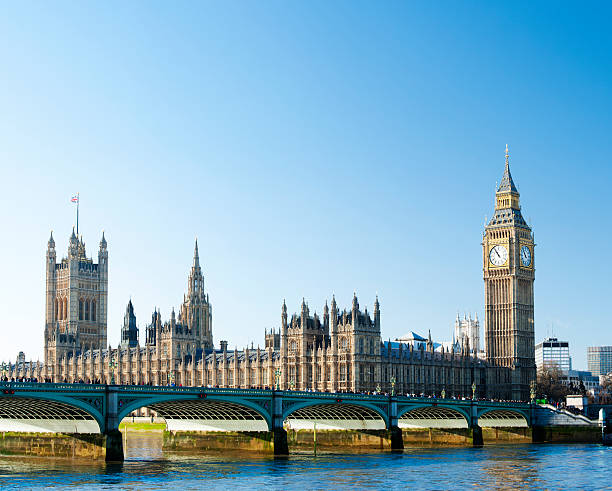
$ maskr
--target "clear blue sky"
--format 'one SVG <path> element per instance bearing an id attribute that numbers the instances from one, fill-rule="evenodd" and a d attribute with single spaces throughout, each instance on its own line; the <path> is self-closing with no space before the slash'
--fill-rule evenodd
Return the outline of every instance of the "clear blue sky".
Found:
<path id="1" fill-rule="evenodd" d="M 227 339 L 231 346 L 263 343 L 264 328 L 279 326 L 282 300 L 286 298 L 290 312 L 297 311 L 303 296 L 317 312 L 334 291 L 341 307 L 349 307 L 354 289 L 370 311 L 377 291 L 381 300 L 383 338 L 393 338 L 411 330 L 449 340 L 456 311 L 483 314 L 481 237 L 485 215 L 492 216 L 495 185 L 502 175 L 505 143 L 509 144 L 513 176 L 520 190 L 524 216 L 531 220 L 536 238 L 536 339 L 551 332 L 570 341 L 575 368 L 586 368 L 586 346 L 612 343 L 610 324 L 611 233 L 612 36 L 609 24 L 612 10 L 604 4 L 465 2 L 111 2 L 4 2 L 0 14 L 0 129 L 1 201 L 0 308 L 2 315 L 0 359 L 15 358 L 19 349 L 35 359 L 42 356 L 44 317 L 44 257 L 49 231 L 53 228 L 59 255 L 65 254 L 74 216 L 71 194 L 81 192 L 81 229 L 89 254 L 96 256 L 102 228 L 109 243 L 109 341 L 116 346 L 125 305 L 131 296 L 141 330 L 157 305 L 165 318 L 183 299 L 196 235 L 213 310 L 214 340 Z"/>

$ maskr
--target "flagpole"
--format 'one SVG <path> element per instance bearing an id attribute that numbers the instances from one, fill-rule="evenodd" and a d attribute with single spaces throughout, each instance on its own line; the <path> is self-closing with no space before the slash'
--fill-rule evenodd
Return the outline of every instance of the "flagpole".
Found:
<path id="1" fill-rule="evenodd" d="M 77 193 L 77 209 L 76 222 L 76 226 L 77 238 L 79 234 L 79 205 L 80 199 L 78 191 Z"/>

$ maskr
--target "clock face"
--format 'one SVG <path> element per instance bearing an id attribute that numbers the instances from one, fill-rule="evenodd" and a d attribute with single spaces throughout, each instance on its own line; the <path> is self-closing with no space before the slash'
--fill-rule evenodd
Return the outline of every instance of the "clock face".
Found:
<path id="1" fill-rule="evenodd" d="M 489 259 L 491 263 L 495 266 L 500 266 L 504 265 L 507 261 L 508 257 L 508 252 L 506 248 L 502 245 L 496 245 L 490 250 Z"/>
<path id="2" fill-rule="evenodd" d="M 524 245 L 523 245 L 520 252 L 521 262 L 523 266 L 527 267 L 531 265 L 531 252 L 528 246 Z"/>

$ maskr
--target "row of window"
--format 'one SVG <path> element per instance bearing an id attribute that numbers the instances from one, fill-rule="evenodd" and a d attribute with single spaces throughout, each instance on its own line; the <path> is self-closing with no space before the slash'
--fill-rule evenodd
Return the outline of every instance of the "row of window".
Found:
<path id="1" fill-rule="evenodd" d="M 87 299 L 79 299 L 79 320 L 94 321 L 96 320 L 96 301 Z"/>
<path id="2" fill-rule="evenodd" d="M 96 321 L 96 300 L 80 299 L 79 302 L 78 316 L 79 320 Z M 54 321 L 68 320 L 68 310 L 67 306 L 68 302 L 66 297 L 62 298 L 56 298 L 54 308 Z"/>
<path id="3" fill-rule="evenodd" d="M 376 342 L 374 339 L 365 339 L 360 337 L 358 341 L 358 354 L 368 354 L 374 355 Z M 340 338 L 339 347 L 340 351 L 346 351 L 350 350 L 350 341 L 345 337 Z M 289 344 L 289 351 L 297 351 L 297 345 L 296 341 L 292 340 Z M 313 348 L 310 344 L 307 349 L 309 351 Z"/>

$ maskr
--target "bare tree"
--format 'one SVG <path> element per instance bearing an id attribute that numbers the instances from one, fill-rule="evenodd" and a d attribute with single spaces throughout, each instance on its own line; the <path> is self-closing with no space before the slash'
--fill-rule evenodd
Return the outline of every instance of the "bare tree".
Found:
<path id="1" fill-rule="evenodd" d="M 564 374 L 557 364 L 551 364 L 541 367 L 537 374 L 536 393 L 538 398 L 545 398 L 550 401 L 555 402 L 565 402 L 565 399 L 568 394 L 573 393 L 580 392 L 580 389 L 574 388 L 563 383 Z"/>
<path id="2" fill-rule="evenodd" d="M 612 372 L 602 377 L 601 386 L 602 387 L 599 394 L 599 402 L 602 404 L 612 404 Z"/>

